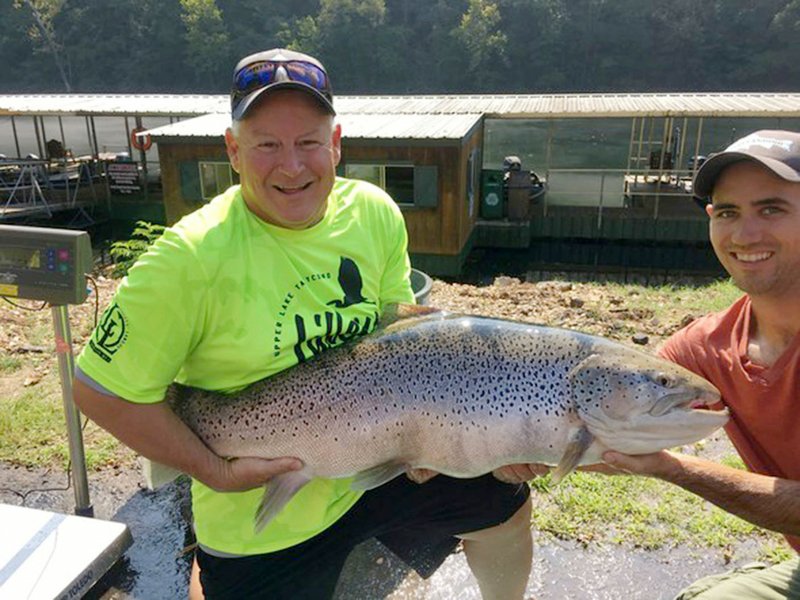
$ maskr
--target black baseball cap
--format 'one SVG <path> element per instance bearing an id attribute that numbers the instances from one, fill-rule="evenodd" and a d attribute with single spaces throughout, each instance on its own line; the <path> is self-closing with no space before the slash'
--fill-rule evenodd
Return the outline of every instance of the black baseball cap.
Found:
<path id="1" fill-rule="evenodd" d="M 322 63 L 310 55 L 295 51 L 279 48 L 265 51 L 250 55 L 240 60 L 235 67 L 231 92 L 231 108 L 233 120 L 241 120 L 259 98 L 272 91 L 283 89 L 296 89 L 312 95 L 328 113 L 334 114 L 332 90 L 329 77 Z"/>
<path id="2" fill-rule="evenodd" d="M 738 140 L 721 152 L 711 155 L 702 165 L 696 174 L 693 186 L 693 196 L 704 199 L 710 197 L 717 179 L 723 170 L 731 164 L 742 161 L 751 161 L 762 165 L 785 180 L 800 183 L 800 133 L 780 130 L 760 130 Z"/>

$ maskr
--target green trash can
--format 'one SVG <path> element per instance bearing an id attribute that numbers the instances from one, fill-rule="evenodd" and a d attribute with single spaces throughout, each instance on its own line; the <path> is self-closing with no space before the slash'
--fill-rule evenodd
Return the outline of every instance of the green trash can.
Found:
<path id="1" fill-rule="evenodd" d="M 503 218 L 504 212 L 503 184 L 503 178 L 504 174 L 502 170 L 482 170 L 481 175 L 481 195 L 480 214 L 483 219 L 499 219 Z"/>

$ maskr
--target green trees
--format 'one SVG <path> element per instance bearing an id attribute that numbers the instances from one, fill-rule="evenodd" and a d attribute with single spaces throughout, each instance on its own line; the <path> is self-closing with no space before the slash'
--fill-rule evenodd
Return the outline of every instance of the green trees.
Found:
<path id="1" fill-rule="evenodd" d="M 310 52 L 320 57 L 333 73 L 337 92 L 366 94 L 393 93 L 696 91 L 797 90 L 800 84 L 800 0 L 674 0 L 667 2 L 652 0 L 295 0 L 290 3 L 283 0 L 9 0 L 0 3 L 0 92 L 47 91 L 166 92 L 226 92 L 234 61 L 250 52 L 281 45 Z"/>
<path id="2" fill-rule="evenodd" d="M 224 23 L 221 12 L 215 0 L 179 0 L 182 10 L 181 17 L 185 30 L 184 34 L 186 45 L 184 63 L 190 73 L 189 80 L 193 86 L 201 89 L 205 87 L 211 88 L 215 87 L 209 82 L 224 81 L 230 76 L 230 56 L 229 35 Z"/>
<path id="3" fill-rule="evenodd" d="M 492 0 L 469 0 L 467 9 L 461 17 L 460 22 L 453 32 L 453 36 L 463 48 L 468 70 L 479 77 L 472 77 L 468 91 L 490 91 L 498 88 L 503 82 L 503 76 L 509 65 L 506 54 L 506 48 L 509 43 L 508 37 L 500 28 L 502 17 L 497 3 Z"/>

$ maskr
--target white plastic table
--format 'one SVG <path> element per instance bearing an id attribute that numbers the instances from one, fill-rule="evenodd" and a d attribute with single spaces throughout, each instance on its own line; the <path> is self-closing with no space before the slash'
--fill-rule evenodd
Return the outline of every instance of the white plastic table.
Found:
<path id="1" fill-rule="evenodd" d="M 81 598 L 122 555 L 132 542 L 128 527 L 122 523 L 50 512 L 31 508 L 0 504 L 0 598 L 38 600 Z"/>

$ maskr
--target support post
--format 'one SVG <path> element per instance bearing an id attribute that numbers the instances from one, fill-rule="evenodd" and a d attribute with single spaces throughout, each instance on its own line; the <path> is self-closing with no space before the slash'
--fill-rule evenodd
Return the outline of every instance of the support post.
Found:
<path id="1" fill-rule="evenodd" d="M 72 344 L 67 305 L 51 306 L 55 336 L 63 403 L 67 428 L 72 479 L 75 498 L 75 515 L 94 517 L 93 507 L 90 502 L 82 433 L 80 422 L 80 414 L 73 400 L 73 388 L 74 358 L 72 352 Z"/>
<path id="2" fill-rule="evenodd" d="M 21 159 L 21 153 L 18 134 L 14 115 L 11 115 L 11 122 L 16 152 L 16 156 Z"/>

